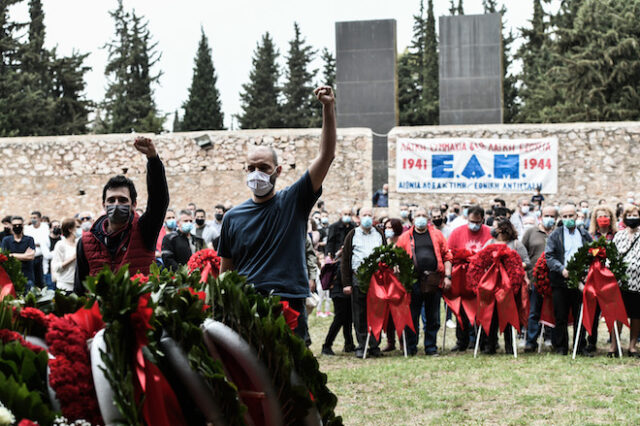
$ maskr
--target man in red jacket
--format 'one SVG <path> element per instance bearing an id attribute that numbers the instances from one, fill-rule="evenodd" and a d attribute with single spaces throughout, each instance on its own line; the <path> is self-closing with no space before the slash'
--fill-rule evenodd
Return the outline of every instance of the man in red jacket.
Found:
<path id="1" fill-rule="evenodd" d="M 492 238 L 490 228 L 484 224 L 484 209 L 478 205 L 469 207 L 467 215 L 468 217 L 468 223 L 453 230 L 450 235 L 448 241 L 448 246 L 450 250 L 465 249 L 474 252 L 481 250 L 486 242 Z M 456 329 L 457 343 L 451 351 L 465 351 L 474 341 L 471 337 L 472 328 L 465 312 L 462 307 L 460 313 L 462 318 L 463 324 L 458 323 Z"/>
<path id="2" fill-rule="evenodd" d="M 83 282 L 87 276 L 97 274 L 106 264 L 114 272 L 127 263 L 132 275 L 138 272 L 148 275 L 150 266 L 155 257 L 155 247 L 169 202 L 169 196 L 164 167 L 151 140 L 144 137 L 137 137 L 133 146 L 147 157 L 147 186 L 148 198 L 145 212 L 140 217 L 135 211 L 137 204 L 137 192 L 132 181 L 124 176 L 120 175 L 111 178 L 104 187 L 102 196 L 103 206 L 106 213 L 97 219 L 88 232 L 84 232 L 77 246 L 77 264 L 74 282 L 74 292 L 82 295 L 85 291 Z"/>
<path id="3" fill-rule="evenodd" d="M 426 315 L 425 334 L 425 355 L 437 356 L 437 334 L 440 327 L 440 303 L 442 292 L 440 288 L 431 287 L 427 290 L 420 284 L 420 280 L 427 280 L 426 276 L 430 274 L 436 274 L 440 285 L 445 290 L 450 289 L 451 283 L 452 257 L 443 234 L 432 225 L 428 225 L 426 208 L 418 208 L 415 212 L 413 226 L 399 237 L 396 245 L 404 249 L 413 260 L 419 279 L 412 289 L 410 307 L 413 324 L 416 333 L 407 329 L 407 353 L 415 356 L 417 352 L 418 335 L 420 326 L 419 320 L 421 310 L 424 305 Z"/>

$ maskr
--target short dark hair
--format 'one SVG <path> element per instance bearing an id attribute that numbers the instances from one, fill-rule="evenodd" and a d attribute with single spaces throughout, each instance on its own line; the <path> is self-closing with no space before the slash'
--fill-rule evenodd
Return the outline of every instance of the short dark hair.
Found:
<path id="1" fill-rule="evenodd" d="M 35 215 L 36 216 L 40 219 L 42 218 L 42 215 L 40 211 L 33 211 L 32 210 L 31 215 Z"/>
<path id="2" fill-rule="evenodd" d="M 498 198 L 493 199 L 494 203 L 498 203 L 500 206 L 505 207 L 506 207 L 506 203 L 505 200 Z"/>
<path id="3" fill-rule="evenodd" d="M 10 223 L 12 219 L 12 217 L 13 216 L 9 215 L 3 218 L 1 222 L 4 223 Z"/>
<path id="4" fill-rule="evenodd" d="M 504 207 L 498 207 L 493 210 L 495 218 L 496 217 L 506 217 L 510 212 L 510 210 Z"/>
<path id="5" fill-rule="evenodd" d="M 400 236 L 403 232 L 403 226 L 401 220 L 396 218 L 392 218 L 388 220 L 388 223 L 390 223 L 395 235 Z"/>
<path id="6" fill-rule="evenodd" d="M 192 206 L 197 207 L 195 203 L 191 202 L 187 204 L 187 207 Z"/>
<path id="7" fill-rule="evenodd" d="M 15 220 L 19 220 L 23 222 L 24 222 L 24 219 L 20 216 L 15 215 L 17 216 L 12 216 L 11 218 L 11 222 Z"/>
<path id="8" fill-rule="evenodd" d="M 203 209 L 199 208 L 195 210 L 194 214 L 201 213 L 203 213 L 206 217 L 206 211 Z"/>
<path id="9" fill-rule="evenodd" d="M 467 217 L 468 217 L 473 214 L 477 214 L 482 218 L 484 218 L 484 213 L 485 215 L 484 209 L 479 205 L 473 205 L 468 208 Z"/>
<path id="10" fill-rule="evenodd" d="M 518 235 L 516 230 L 511 221 L 505 218 L 506 219 L 501 219 L 497 221 L 496 231 L 503 234 L 507 237 L 508 241 L 512 241 L 517 239 Z"/>
<path id="11" fill-rule="evenodd" d="M 65 238 L 69 236 L 71 234 L 71 230 L 76 226 L 76 222 L 75 219 L 71 218 L 67 218 L 65 219 L 64 219 L 61 225 L 61 230 L 62 234 Z"/>
<path id="12" fill-rule="evenodd" d="M 105 185 L 103 189 L 102 198 L 102 202 L 104 203 L 106 199 L 106 194 L 107 190 L 115 188 L 127 187 L 129 190 L 132 203 L 136 203 L 137 197 L 137 192 L 134 185 L 133 181 L 126 177 L 122 175 L 118 175 L 109 179 L 109 181 Z"/>
<path id="13" fill-rule="evenodd" d="M 220 204 L 216 204 L 218 205 L 215 205 L 214 209 L 223 209 L 221 210 L 225 211 L 225 209 L 224 205 Z"/>

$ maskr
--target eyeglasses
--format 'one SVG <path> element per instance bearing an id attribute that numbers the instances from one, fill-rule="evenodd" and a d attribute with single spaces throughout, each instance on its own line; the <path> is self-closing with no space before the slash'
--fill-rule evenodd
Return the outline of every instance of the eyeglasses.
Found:
<path id="1" fill-rule="evenodd" d="M 89 217 L 81 217 L 80 220 L 82 222 L 90 221 L 93 218 Z"/>

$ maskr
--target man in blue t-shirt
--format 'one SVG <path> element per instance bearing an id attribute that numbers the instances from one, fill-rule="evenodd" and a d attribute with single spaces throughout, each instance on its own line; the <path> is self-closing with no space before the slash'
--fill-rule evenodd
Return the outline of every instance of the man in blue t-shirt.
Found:
<path id="1" fill-rule="evenodd" d="M 34 238 L 24 235 L 24 226 L 23 218 L 19 216 L 13 216 L 11 219 L 11 225 L 12 235 L 4 237 L 0 245 L 0 249 L 7 251 L 22 263 L 22 271 L 27 279 L 27 284 L 26 291 L 28 291 L 33 287 L 34 281 L 34 261 L 36 248 Z"/>
<path id="2" fill-rule="evenodd" d="M 282 171 L 275 152 L 271 147 L 262 146 L 250 152 L 247 161 L 247 185 L 253 192 L 252 198 L 232 209 L 224 216 L 218 249 L 218 253 L 221 258 L 221 272 L 234 270 L 247 277 L 249 283 L 253 283 L 258 292 L 266 295 L 272 292 L 289 302 L 290 307 L 300 313 L 295 333 L 309 344 L 306 313 L 304 302 L 309 295 L 309 286 L 305 258 L 305 238 L 309 214 L 322 192 L 322 185 L 335 155 L 336 135 L 336 120 L 334 108 L 334 96 L 330 87 L 324 86 L 316 89 L 314 93 L 323 106 L 323 122 L 319 154 L 299 180 L 289 187 L 276 193 L 275 184 Z"/>

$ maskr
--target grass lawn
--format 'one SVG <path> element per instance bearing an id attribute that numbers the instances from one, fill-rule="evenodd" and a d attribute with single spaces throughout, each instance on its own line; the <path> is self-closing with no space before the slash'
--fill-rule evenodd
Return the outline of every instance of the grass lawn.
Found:
<path id="1" fill-rule="evenodd" d="M 416 357 L 404 358 L 399 350 L 381 358 L 361 360 L 342 352 L 343 342 L 341 332 L 334 344 L 335 357 L 320 355 L 321 347 L 332 318 L 318 318 L 313 312 L 309 321 L 313 352 L 317 355 L 321 368 L 328 376 L 328 385 L 338 398 L 337 412 L 347 425 L 386 425 L 461 424 L 640 424 L 640 360 L 627 357 L 612 359 L 606 357 L 608 332 L 604 323 L 600 323 L 598 353 L 594 358 L 563 356 L 553 355 L 544 347 L 542 354 L 524 354 L 520 348 L 517 359 L 504 354 L 504 343 L 501 336 L 499 340 L 501 348 L 495 356 L 480 355 L 474 360 L 472 351 L 462 354 L 452 354 L 447 350 L 441 357 L 426 357 L 421 346 Z M 447 332 L 447 349 L 455 345 L 455 331 L 450 328 Z M 623 349 L 628 346 L 628 329 L 624 328 L 622 340 Z M 438 346 L 442 341 L 442 327 L 438 337 Z"/>

